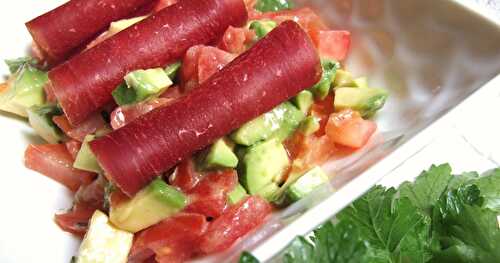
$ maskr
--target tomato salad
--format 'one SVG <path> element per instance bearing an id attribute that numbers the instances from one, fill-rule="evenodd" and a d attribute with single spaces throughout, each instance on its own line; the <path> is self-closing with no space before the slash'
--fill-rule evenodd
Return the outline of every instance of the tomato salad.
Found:
<path id="1" fill-rule="evenodd" d="M 370 118 L 385 104 L 388 94 L 384 89 L 370 87 L 365 77 L 356 78 L 341 65 L 349 53 L 350 32 L 331 30 L 311 8 L 295 8 L 291 2 L 284 0 L 138 0 L 124 2 L 120 0 L 71 0 L 65 4 L 25 24 L 34 38 L 32 56 L 6 61 L 12 74 L 0 88 L 0 109 L 27 118 L 34 131 L 48 143 L 28 146 L 24 155 L 27 167 L 61 183 L 74 193 L 74 205 L 69 211 L 54 216 L 61 229 L 84 238 L 75 262 L 180 262 L 225 250 L 261 225 L 272 212 L 303 198 L 330 179 L 321 167 L 326 161 L 353 153 L 366 145 L 378 127 Z"/>

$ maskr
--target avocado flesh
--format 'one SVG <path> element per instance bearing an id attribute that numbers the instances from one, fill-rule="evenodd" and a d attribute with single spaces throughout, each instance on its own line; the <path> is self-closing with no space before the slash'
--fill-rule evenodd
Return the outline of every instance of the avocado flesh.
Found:
<path id="1" fill-rule="evenodd" d="M 314 96 L 312 92 L 307 90 L 302 90 L 304 91 L 299 92 L 296 96 L 292 98 L 292 101 L 295 106 L 306 115 L 309 111 L 311 107 L 314 102 Z"/>
<path id="2" fill-rule="evenodd" d="M 291 102 L 286 102 L 281 104 L 272 110 L 248 122 L 231 134 L 231 139 L 236 143 L 241 145 L 250 146 L 260 141 L 266 140 L 272 137 L 276 138 L 280 142 L 282 141 L 292 134 L 304 118 L 304 113 L 299 110 Z"/>
<path id="3" fill-rule="evenodd" d="M 335 110 L 350 109 L 356 110 L 360 113 L 362 117 L 369 117 L 373 115 L 380 109 L 383 107 L 388 96 L 388 92 L 384 89 L 376 88 L 339 88 L 335 90 L 335 95 L 334 106 Z"/>
<path id="4" fill-rule="evenodd" d="M 224 140 L 225 139 L 219 139 L 211 146 L 207 155 L 204 162 L 204 166 L 209 169 L 216 168 L 235 168 L 238 163 L 238 158 Z"/>
<path id="5" fill-rule="evenodd" d="M 307 172 L 290 185 L 286 192 L 287 197 L 292 201 L 296 201 L 301 199 L 312 192 L 318 187 L 324 183 L 328 181 L 328 177 L 320 167 L 317 166 Z"/>
<path id="6" fill-rule="evenodd" d="M 78 169 L 88 171 L 102 174 L 103 172 L 102 168 L 99 165 L 95 156 L 92 151 L 91 151 L 89 146 L 89 142 L 95 139 L 95 135 L 86 135 L 83 142 L 81 147 L 76 157 L 74 162 L 73 167 Z"/>
<path id="7" fill-rule="evenodd" d="M 290 164 L 287 152 L 283 145 L 277 140 L 273 138 L 250 147 L 246 151 L 243 155 L 240 167 L 239 166 L 240 176 L 240 180 L 242 184 L 251 195 L 262 193 L 261 191 L 269 185 L 273 184 L 277 185 L 283 181 L 283 176 Z M 269 196 L 269 191 L 265 191 L 265 195 Z"/>
<path id="8" fill-rule="evenodd" d="M 19 68 L 17 72 L 13 75 L 11 80 L 8 83 L 6 89 L 1 91 L 0 96 L 0 110 L 10 112 L 24 117 L 28 117 L 26 110 L 31 106 L 44 104 L 45 100 L 45 93 L 43 87 L 48 81 L 47 73 L 36 68 L 30 64 L 26 63 Z"/>
<path id="9" fill-rule="evenodd" d="M 119 228 L 134 233 L 153 225 L 170 216 L 182 210 L 187 204 L 187 199 L 185 195 L 173 187 L 165 183 L 160 177 L 154 180 L 146 187 L 140 191 L 131 199 L 120 204 L 115 207 L 111 206 L 110 213 L 110 221 Z"/>
<path id="10" fill-rule="evenodd" d="M 109 32 L 112 36 L 113 35 L 147 18 L 147 16 L 140 16 L 138 17 L 134 17 L 132 18 L 119 20 L 111 23 L 109 28 Z"/>
<path id="11" fill-rule="evenodd" d="M 336 73 L 340 65 L 338 62 L 324 58 L 321 62 L 323 72 L 320 81 L 316 84 L 310 89 L 315 96 L 319 100 L 324 100 L 329 93 L 332 83 L 336 76 Z"/>
<path id="12" fill-rule="evenodd" d="M 80 246 L 76 260 L 76 263 L 93 263 L 97 262 L 108 263 L 122 263 L 127 261 L 127 258 L 133 242 L 133 234 L 122 230 L 118 229 L 110 223 L 108 217 L 102 212 L 96 209 L 89 222 L 89 228 Z"/>
<path id="13" fill-rule="evenodd" d="M 275 28 L 277 26 L 276 22 L 275 22 L 271 20 L 263 20 L 265 19 L 261 20 L 254 21 L 251 23 L 250 24 L 249 29 L 255 30 L 254 31 L 258 39 L 260 39 L 262 38 Z"/>
<path id="14" fill-rule="evenodd" d="M 125 83 L 118 86 L 112 93 L 113 97 L 118 105 L 125 105 L 140 102 L 149 98 L 157 96 L 160 94 L 173 84 L 165 71 L 161 68 L 154 68 L 152 69 L 132 71 L 125 76 Z"/>
<path id="15" fill-rule="evenodd" d="M 56 126 L 52 120 L 52 117 L 62 114 L 62 111 L 55 105 L 34 105 L 26 110 L 28 117 L 29 122 L 32 127 L 39 136 L 49 143 L 53 144 L 58 143 L 62 140 L 63 134 L 60 129 Z"/>
<path id="16" fill-rule="evenodd" d="M 228 194 L 228 200 L 231 205 L 233 205 L 237 203 L 248 195 L 245 189 L 242 185 L 238 183 L 235 188 L 235 189 Z"/>
<path id="17" fill-rule="evenodd" d="M 305 118 L 300 125 L 299 130 L 305 135 L 310 135 L 314 133 L 319 130 L 320 126 L 320 123 L 318 118 L 313 116 L 309 116 Z"/>

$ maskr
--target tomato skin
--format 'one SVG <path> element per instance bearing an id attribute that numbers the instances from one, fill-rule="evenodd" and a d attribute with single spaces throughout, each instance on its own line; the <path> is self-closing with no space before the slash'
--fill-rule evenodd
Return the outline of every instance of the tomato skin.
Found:
<path id="1" fill-rule="evenodd" d="M 183 59 L 182 68 L 181 66 L 180 75 L 181 81 L 184 91 L 187 91 L 195 87 L 207 79 L 212 75 L 224 67 L 228 63 L 236 57 L 234 54 L 231 54 L 213 46 L 196 45 L 188 49 Z"/>
<path id="2" fill-rule="evenodd" d="M 95 178 L 95 174 L 73 168 L 73 158 L 66 148 L 65 144 L 44 144 L 42 145 L 29 145 L 25 152 L 25 166 L 28 168 L 43 174 L 52 179 L 59 182 L 64 185 L 72 191 L 76 191 L 82 183 L 89 183 Z"/>
<path id="3" fill-rule="evenodd" d="M 88 229 L 88 222 L 95 210 L 95 208 L 80 204 L 75 204 L 71 210 L 65 213 L 57 214 L 54 216 L 54 220 L 57 225 L 64 231 L 83 237 Z"/>
<path id="4" fill-rule="evenodd" d="M 196 172 L 194 165 L 194 161 L 190 158 L 185 160 L 178 164 L 173 174 L 169 178 L 169 183 L 174 186 L 178 187 L 180 189 L 184 192 L 188 192 L 196 186 L 203 177 L 203 174 Z"/>
<path id="5" fill-rule="evenodd" d="M 346 31 L 324 30 L 318 30 L 316 31 L 310 31 L 309 33 L 314 43 L 317 48 L 320 55 L 325 58 L 329 58 L 335 60 L 340 61 L 344 60 L 347 56 L 349 50 L 351 39 L 350 32 Z"/>
<path id="6" fill-rule="evenodd" d="M 202 214 L 208 217 L 215 218 L 219 217 L 226 209 L 228 205 L 228 193 L 232 191 L 236 186 L 238 182 L 238 177 L 236 171 L 228 169 L 227 170 L 211 172 L 205 175 L 201 181 L 187 193 L 189 193 L 190 204 L 186 207 L 185 211 Z"/>
<path id="7" fill-rule="evenodd" d="M 202 237 L 200 243 L 200 248 L 202 252 L 207 253 L 219 252 L 231 246 L 234 242 L 262 224 L 266 219 L 266 218 L 272 211 L 271 205 L 265 200 L 257 196 L 250 196 L 231 207 L 222 215 L 211 223 L 210 224 L 206 232 Z"/>
<path id="8" fill-rule="evenodd" d="M 157 262 L 182 262 L 193 256 L 197 251 L 199 239 L 206 230 L 208 225 L 205 216 L 192 213 L 180 213 L 142 231 L 136 234 L 132 248 L 129 255 L 129 262 L 142 262 L 156 255 Z"/>
<path id="9" fill-rule="evenodd" d="M 376 123 L 372 121 L 363 119 L 358 112 L 348 109 L 340 112 L 332 114 L 329 119 L 326 128 L 326 134 L 337 144 L 353 148 L 360 148 L 364 146 L 377 129 Z"/>
<path id="10" fill-rule="evenodd" d="M 256 19 L 261 19 L 265 18 L 273 20 L 278 24 L 287 20 L 292 20 L 296 22 L 308 33 L 320 30 L 328 30 L 328 28 L 322 20 L 312 9 L 306 7 L 304 8 L 295 9 L 289 10 L 284 10 L 276 12 L 268 12 L 257 15 Z"/>
<path id="11" fill-rule="evenodd" d="M 333 95 L 328 95 L 325 99 L 321 101 L 317 101 L 312 105 L 311 110 L 311 115 L 319 119 L 320 124 L 320 128 L 316 131 L 315 135 L 320 136 L 325 134 L 325 129 L 329 116 L 334 112 L 334 108 Z"/>
<path id="12" fill-rule="evenodd" d="M 82 142 L 86 135 L 93 133 L 99 129 L 105 127 L 106 124 L 100 114 L 94 114 L 82 123 L 75 127 L 71 125 L 65 115 L 55 116 L 53 118 L 54 123 L 69 137 Z"/>
<path id="13" fill-rule="evenodd" d="M 65 145 L 68 151 L 71 155 L 73 159 L 74 160 L 75 160 L 78 153 L 81 147 L 81 142 L 80 142 L 76 140 L 72 139 L 66 142 L 65 141 Z"/>
<path id="14" fill-rule="evenodd" d="M 220 43 L 218 45 L 221 49 L 234 54 L 239 54 L 243 53 L 252 42 L 256 39 L 256 35 L 254 31 L 249 29 L 245 27 L 238 28 L 230 26 L 225 32 Z"/>
<path id="15" fill-rule="evenodd" d="M 75 203 L 79 204 L 83 204 L 87 206 L 95 208 L 100 210 L 105 211 L 104 206 L 104 201 L 105 189 L 107 182 L 103 176 L 98 176 L 95 180 L 88 184 L 84 184 L 80 186 L 74 197 Z"/>
<path id="16" fill-rule="evenodd" d="M 328 136 L 324 135 L 318 136 L 313 134 L 306 136 L 298 131 L 290 140 L 286 141 L 285 145 L 292 159 L 294 160 L 291 168 L 288 174 L 301 174 L 313 168 L 314 166 L 321 165 L 331 158 L 336 152 L 336 148 L 334 143 Z"/>
<path id="17" fill-rule="evenodd" d="M 114 130 L 118 129 L 124 126 L 139 117 L 151 111 L 156 108 L 167 105 L 173 102 L 175 99 L 165 98 L 156 98 L 149 100 L 130 105 L 126 105 L 118 107 L 110 114 L 111 123 L 110 121 L 111 126 Z"/>

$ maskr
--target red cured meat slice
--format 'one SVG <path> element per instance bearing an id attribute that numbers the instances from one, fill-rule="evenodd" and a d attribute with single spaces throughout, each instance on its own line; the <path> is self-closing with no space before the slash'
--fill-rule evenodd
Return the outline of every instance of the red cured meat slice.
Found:
<path id="1" fill-rule="evenodd" d="M 152 111 L 121 128 L 101 138 L 91 142 L 90 146 L 109 179 L 113 181 L 129 196 L 134 194 L 158 175 L 171 168 L 177 163 L 248 121 L 270 110 L 277 105 L 290 98 L 302 90 L 315 84 L 319 79 L 322 72 L 319 58 L 310 39 L 296 22 L 284 22 L 246 52 L 238 57 L 195 89 L 172 104 Z"/>
<path id="2" fill-rule="evenodd" d="M 77 124 L 83 121 L 91 114 L 112 101 L 111 92 L 122 82 L 125 74 L 133 70 L 164 66 L 181 58 L 189 47 L 199 44 L 206 44 L 220 37 L 229 25 L 239 26 L 245 23 L 247 19 L 247 14 L 243 0 L 185 0 L 165 8 L 146 19 L 122 31 L 92 48 L 74 57 L 50 71 L 49 76 L 56 96 L 69 120 L 73 124 Z"/>
<path id="3" fill-rule="evenodd" d="M 91 40 L 99 33 L 108 27 L 111 22 L 124 18 L 138 10 L 142 6 L 154 0 L 72 0 L 26 23 L 28 29 L 34 40 L 43 53 L 46 59 L 52 62 L 57 62 L 62 60 L 72 53 L 83 44 Z"/>

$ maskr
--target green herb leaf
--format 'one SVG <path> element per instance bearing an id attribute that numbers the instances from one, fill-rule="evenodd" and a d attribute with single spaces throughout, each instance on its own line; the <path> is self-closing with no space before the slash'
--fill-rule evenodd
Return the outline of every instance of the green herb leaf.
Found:
<path id="1" fill-rule="evenodd" d="M 239 258 L 239 263 L 259 263 L 259 262 L 253 255 L 248 252 L 244 251 L 241 255 L 240 260 Z"/>
<path id="2" fill-rule="evenodd" d="M 255 9 L 262 12 L 274 12 L 276 11 L 289 9 L 293 8 L 293 5 L 291 1 L 287 0 L 258 0 L 255 6 Z"/>
<path id="3" fill-rule="evenodd" d="M 24 64 L 36 65 L 38 62 L 37 60 L 29 56 L 25 56 L 27 57 L 22 57 L 14 59 L 6 59 L 5 62 L 7 65 L 11 74 L 13 74 L 17 72 Z"/>
<path id="4" fill-rule="evenodd" d="M 485 200 L 484 206 L 493 210 L 498 213 L 500 213 L 500 168 L 491 170 L 485 173 L 477 180 L 476 184 L 479 188 L 481 192 L 481 196 L 483 196 Z"/>

